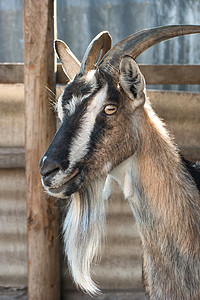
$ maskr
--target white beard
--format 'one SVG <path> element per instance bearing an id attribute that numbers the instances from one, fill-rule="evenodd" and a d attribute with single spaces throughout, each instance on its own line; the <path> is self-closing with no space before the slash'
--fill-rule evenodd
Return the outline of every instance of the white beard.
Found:
<path id="1" fill-rule="evenodd" d="M 91 295 L 97 294 L 99 290 L 94 282 L 91 278 L 91 264 L 96 261 L 100 252 L 105 236 L 106 206 L 105 201 L 109 196 L 109 179 L 107 179 L 105 185 L 105 178 L 103 179 L 94 181 L 82 192 L 78 192 L 72 195 L 70 204 L 64 223 L 63 228 L 65 249 L 65 253 L 68 258 L 69 267 L 75 283 L 83 290 Z"/>

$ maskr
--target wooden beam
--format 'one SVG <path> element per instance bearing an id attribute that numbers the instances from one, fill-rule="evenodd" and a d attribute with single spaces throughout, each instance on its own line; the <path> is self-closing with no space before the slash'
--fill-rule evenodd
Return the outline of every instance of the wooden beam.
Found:
<path id="1" fill-rule="evenodd" d="M 200 65 L 139 65 L 141 71 L 144 75 L 147 84 L 150 85 L 169 85 L 173 84 L 184 85 L 188 84 L 189 85 L 200 84 Z M 66 77 L 64 73 L 60 64 L 58 65 L 57 74 L 57 83 L 64 84 L 66 84 Z"/>
<path id="2" fill-rule="evenodd" d="M 6 148 L 7 147 L 4 147 L 0 148 L 0 168 L 25 168 L 25 149 L 21 147 L 14 148 L 10 147 Z"/>
<path id="3" fill-rule="evenodd" d="M 50 0 L 23 0 L 24 12 L 24 53 L 25 95 L 25 121 L 26 127 L 25 131 L 26 141 L 26 165 L 27 187 L 28 250 L 28 300 L 51 300 L 60 299 L 60 273 L 59 242 L 58 211 L 55 206 L 55 200 L 45 197 L 44 191 L 41 184 L 41 178 L 38 169 L 38 165 L 42 156 L 52 139 L 55 132 L 55 118 L 49 104 L 47 87 L 55 93 L 55 86 L 56 82 L 54 66 L 55 62 L 53 43 L 54 37 L 54 1 Z"/>
<path id="4" fill-rule="evenodd" d="M 152 85 L 168 85 L 173 84 L 184 85 L 188 84 L 195 85 L 193 84 L 200 85 L 200 65 L 140 65 L 140 68 L 145 77 L 147 84 Z M 0 83 L 24 83 L 24 68 L 23 64 L 18 64 L 0 63 Z M 66 84 L 67 79 L 62 69 L 61 64 L 57 64 L 57 78 L 56 80 L 58 84 Z"/>
<path id="5" fill-rule="evenodd" d="M 147 84 L 152 85 L 169 85 L 173 84 L 182 85 L 190 84 L 194 85 L 195 84 L 199 85 L 200 83 L 200 65 L 140 65 L 141 72 L 143 73 Z"/>
<path id="6" fill-rule="evenodd" d="M 23 83 L 24 81 L 24 64 L 22 63 L 0 63 L 0 83 Z"/>

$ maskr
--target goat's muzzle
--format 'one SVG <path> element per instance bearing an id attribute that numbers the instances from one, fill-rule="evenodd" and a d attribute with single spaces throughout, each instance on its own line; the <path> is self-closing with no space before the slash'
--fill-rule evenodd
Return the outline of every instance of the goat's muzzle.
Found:
<path id="1" fill-rule="evenodd" d="M 64 197 L 69 196 L 77 190 L 82 180 L 81 181 L 82 176 L 82 172 L 78 168 L 71 170 L 63 170 L 60 164 L 57 162 L 50 159 L 46 156 L 44 156 L 41 160 L 39 166 L 39 170 L 42 176 L 42 183 L 46 191 L 51 195 L 55 197 L 62 198 L 66 198 Z"/>

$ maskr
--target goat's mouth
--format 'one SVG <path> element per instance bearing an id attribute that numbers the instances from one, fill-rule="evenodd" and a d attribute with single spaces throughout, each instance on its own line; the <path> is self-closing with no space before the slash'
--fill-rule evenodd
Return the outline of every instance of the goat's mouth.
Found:
<path id="1" fill-rule="evenodd" d="M 75 192 L 79 189 L 79 186 L 82 181 L 82 177 L 81 173 L 82 173 L 79 169 L 75 169 L 75 170 L 66 176 L 62 178 L 63 179 L 59 181 L 59 180 L 55 182 L 53 179 L 54 179 L 56 174 L 51 174 L 47 177 L 42 176 L 42 182 L 44 187 L 48 193 L 52 196 L 59 198 L 64 198 L 69 196 Z M 51 177 L 51 181 L 50 179 Z"/>

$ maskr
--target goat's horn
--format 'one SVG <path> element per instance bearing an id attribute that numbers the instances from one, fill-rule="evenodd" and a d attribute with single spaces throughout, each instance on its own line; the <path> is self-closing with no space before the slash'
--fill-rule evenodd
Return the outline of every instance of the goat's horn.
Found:
<path id="1" fill-rule="evenodd" d="M 99 62 L 111 47 L 111 38 L 110 34 L 106 31 L 102 31 L 104 32 L 99 33 L 91 42 L 85 52 L 81 65 L 80 73 L 82 73 L 82 74 L 87 72 L 95 67 L 98 56 L 100 54 Z M 100 52 L 101 50 L 101 54 Z"/>
<path id="2" fill-rule="evenodd" d="M 131 55 L 135 60 L 139 55 L 152 46 L 162 41 L 175 37 L 183 35 L 196 33 L 200 33 L 200 25 L 172 25 L 170 26 L 166 26 L 150 29 L 144 30 L 128 37 L 123 40 L 115 45 L 103 58 L 99 63 L 99 68 L 102 69 L 111 74 L 116 74 L 119 69 L 119 65 L 121 58 L 125 55 Z"/>

